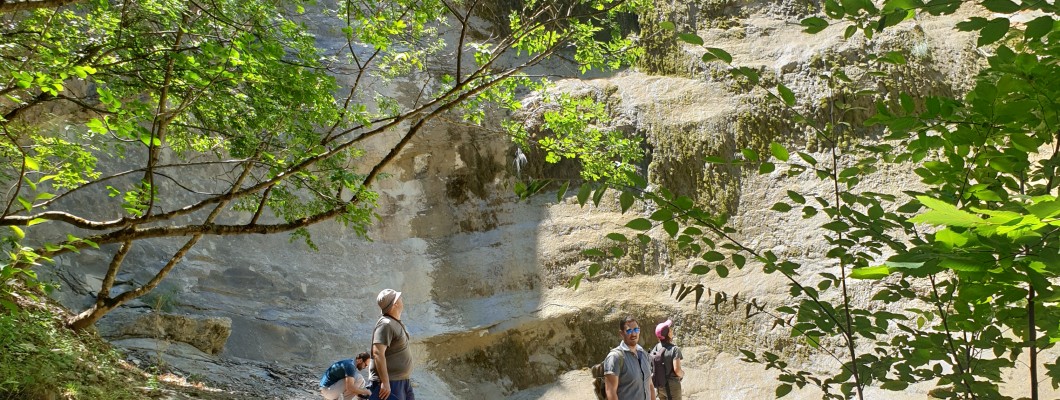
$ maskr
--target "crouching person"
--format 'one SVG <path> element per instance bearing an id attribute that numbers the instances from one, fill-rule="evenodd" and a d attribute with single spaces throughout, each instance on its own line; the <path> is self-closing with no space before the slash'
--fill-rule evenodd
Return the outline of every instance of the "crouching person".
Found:
<path id="1" fill-rule="evenodd" d="M 363 370 L 369 363 L 369 356 L 368 352 L 362 352 L 354 359 L 346 359 L 333 363 L 321 377 L 320 388 L 323 398 L 329 400 L 348 400 L 358 398 L 367 399 L 371 393 L 367 388 L 365 379 L 359 371 Z"/>

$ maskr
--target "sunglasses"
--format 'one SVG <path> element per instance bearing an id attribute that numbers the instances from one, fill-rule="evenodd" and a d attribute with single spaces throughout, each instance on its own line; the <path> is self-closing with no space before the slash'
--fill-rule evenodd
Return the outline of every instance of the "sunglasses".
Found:
<path id="1" fill-rule="evenodd" d="M 639 327 L 637 328 L 626 329 L 625 331 L 627 335 L 635 333 L 639 333 L 640 331 Z"/>

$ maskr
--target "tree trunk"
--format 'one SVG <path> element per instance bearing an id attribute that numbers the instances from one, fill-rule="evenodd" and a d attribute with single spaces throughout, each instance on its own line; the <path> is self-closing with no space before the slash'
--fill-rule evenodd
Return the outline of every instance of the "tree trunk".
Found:
<path id="1" fill-rule="evenodd" d="M 1038 391 L 1037 364 L 1037 354 L 1038 350 L 1036 345 L 1035 310 L 1035 289 L 1028 283 L 1029 288 L 1027 309 L 1028 319 L 1028 329 L 1029 365 L 1029 370 L 1031 382 L 1031 389 L 1030 400 L 1039 400 Z"/>
<path id="2" fill-rule="evenodd" d="M 92 326 L 101 318 L 120 304 L 112 299 L 98 299 L 95 304 L 79 314 L 70 318 L 66 322 L 67 328 L 75 331 L 79 331 Z"/>

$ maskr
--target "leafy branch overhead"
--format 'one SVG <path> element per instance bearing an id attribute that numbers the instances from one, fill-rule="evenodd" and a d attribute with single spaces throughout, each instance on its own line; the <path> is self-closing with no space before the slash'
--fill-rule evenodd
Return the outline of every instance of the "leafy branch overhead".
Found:
<path id="1" fill-rule="evenodd" d="M 211 236 L 286 233 L 315 249 L 307 226 L 335 220 L 363 237 L 375 219 L 376 185 L 406 146 L 451 114 L 474 124 L 484 124 L 487 110 L 519 110 L 518 92 L 545 90 L 547 81 L 526 75 L 524 70 L 561 54 L 582 69 L 614 69 L 636 58 L 632 39 L 620 31 L 617 20 L 647 5 L 644 0 L 575 0 L 557 3 L 529 1 L 508 17 L 508 33 L 479 38 L 471 21 L 484 1 L 416 0 L 341 2 L 329 5 L 308 1 L 278 3 L 258 0 L 93 2 L 13 2 L 0 4 L 6 18 L 0 50 L 0 90 L 6 98 L 0 106 L 0 151 L 5 155 L 0 174 L 7 183 L 0 223 L 9 227 L 2 283 L 15 276 L 35 282 L 35 269 L 59 256 L 77 258 L 76 252 L 93 246 L 112 258 L 94 304 L 68 323 L 73 328 L 89 327 L 109 310 L 151 291 L 202 240 Z M 563 146 L 548 149 L 559 159 L 577 159 L 595 178 L 619 172 L 614 163 L 636 154 L 627 150 L 605 160 L 590 152 L 612 137 L 576 119 L 581 111 L 598 107 L 589 101 L 556 110 L 549 125 Z M 184 243 L 154 268 L 154 278 L 111 294 L 128 252 L 163 238 L 180 238 Z M 334 26 L 346 44 L 336 49 L 323 48 L 311 26 Z M 395 102 L 391 88 L 407 86 L 414 97 Z M 576 136 L 574 130 L 597 132 L 595 136 Z M 381 153 L 366 154 L 364 147 L 383 148 Z M 550 145 L 543 137 L 531 144 Z"/>

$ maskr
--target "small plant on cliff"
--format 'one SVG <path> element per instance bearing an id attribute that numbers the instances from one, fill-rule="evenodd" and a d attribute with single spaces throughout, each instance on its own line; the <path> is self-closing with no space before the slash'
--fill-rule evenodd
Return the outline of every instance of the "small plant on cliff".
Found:
<path id="1" fill-rule="evenodd" d="M 880 99 L 876 115 L 859 126 L 834 118 L 818 120 L 796 111 L 796 122 L 816 133 L 825 148 L 824 154 L 792 153 L 775 142 L 766 155 L 749 148 L 710 161 L 741 164 L 764 174 L 813 175 L 828 189 L 818 192 L 790 190 L 772 211 L 818 221 L 818 231 L 830 244 L 823 257 L 832 263 L 822 272 L 779 254 L 747 244 L 724 215 L 715 215 L 696 206 L 690 198 L 673 195 L 664 188 L 647 191 L 644 184 L 622 189 L 623 212 L 639 197 L 656 210 L 648 218 L 637 218 L 626 224 L 643 240 L 646 232 L 658 226 L 701 262 L 689 272 L 726 277 L 732 268 L 756 267 L 766 274 L 781 274 L 789 281 L 791 302 L 776 308 L 776 325 L 840 363 L 835 371 L 801 371 L 771 350 L 746 349 L 744 359 L 781 371 L 776 396 L 783 397 L 797 387 L 817 385 L 828 399 L 863 398 L 866 386 L 900 391 L 917 382 L 934 382 L 933 397 L 967 399 L 1011 399 L 1001 390 L 1003 372 L 1022 368 L 1030 378 L 1029 387 L 1013 389 L 1026 398 L 1039 399 L 1039 383 L 1048 375 L 1054 387 L 1060 384 L 1060 360 L 1038 360 L 1039 354 L 1060 340 L 1060 201 L 1057 197 L 1057 170 L 1060 166 L 1060 117 L 1057 113 L 1060 90 L 1058 6 L 1040 2 L 1018 3 L 1006 0 L 976 2 L 996 15 L 990 19 L 976 17 L 957 25 L 957 29 L 978 31 L 979 46 L 995 45 L 989 64 L 976 78 L 975 88 L 961 98 L 917 98 L 907 93 Z M 954 12 L 961 2 L 891 0 L 880 9 L 870 1 L 824 1 L 824 16 L 845 21 L 847 38 L 859 32 L 869 36 L 911 18 L 917 10 L 936 14 Z M 863 182 L 885 162 L 913 166 L 922 184 L 894 195 L 863 189 Z M 861 279 L 875 280 L 869 305 L 851 301 L 851 288 Z M 796 109 L 797 96 L 782 84 L 767 89 L 776 100 Z M 1013 27 L 1006 14 L 1034 10 L 1045 12 L 1021 28 Z M 831 23 L 823 17 L 810 17 L 801 22 L 809 33 L 821 32 Z M 857 139 L 871 125 L 887 128 L 878 143 Z M 703 296 L 703 284 L 676 289 L 678 297 Z M 907 62 L 900 52 L 875 56 L 894 64 Z M 704 59 L 730 60 L 721 49 L 709 49 Z M 755 83 L 758 76 L 743 67 L 731 71 Z M 682 35 L 688 43 L 703 44 L 692 34 Z M 608 235 L 619 242 L 630 240 L 622 233 Z M 833 70 L 833 81 L 849 79 Z M 587 273 L 595 274 L 601 267 L 596 263 Z"/>
<path id="2" fill-rule="evenodd" d="M 6 226 L 0 292 L 6 291 L 11 278 L 35 283 L 35 270 L 59 256 L 74 259 L 86 248 L 110 257 L 94 303 L 67 322 L 73 330 L 89 327 L 114 308 L 150 292 L 201 242 L 215 236 L 286 233 L 314 248 L 306 227 L 332 219 L 363 236 L 374 219 L 375 184 L 408 144 L 424 134 L 425 127 L 452 113 L 479 124 L 486 108 L 517 109 L 516 91 L 541 88 L 541 79 L 526 76 L 523 71 L 561 53 L 582 71 L 626 66 L 638 55 L 631 38 L 618 27 L 619 17 L 651 4 L 644 0 L 525 1 L 506 18 L 510 25 L 503 35 L 476 39 L 472 16 L 487 2 L 476 0 L 414 0 L 342 2 L 231 0 L 205 2 L 164 0 L 126 1 L 89 0 L 0 2 L 0 92 L 5 96 L 0 105 L 0 179 L 5 182 L 0 225 Z M 127 255 L 144 247 L 168 252 L 168 258 L 149 267 L 153 277 L 116 289 Z M 586 139 L 555 150 L 557 157 L 577 159 L 605 175 L 625 154 L 597 158 L 598 144 Z M 342 45 L 323 48 L 310 26 L 334 26 Z M 413 86 L 408 98 L 396 99 L 391 82 Z M 380 154 L 365 154 L 364 146 L 384 149 Z"/>

